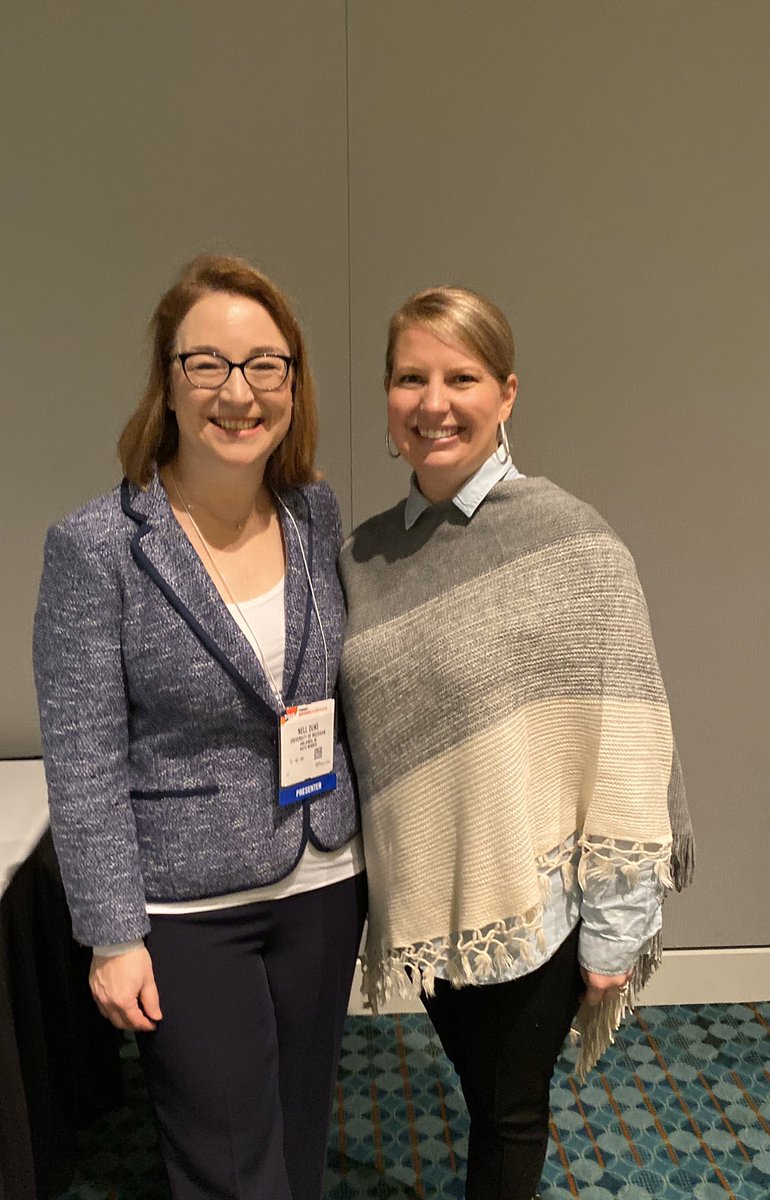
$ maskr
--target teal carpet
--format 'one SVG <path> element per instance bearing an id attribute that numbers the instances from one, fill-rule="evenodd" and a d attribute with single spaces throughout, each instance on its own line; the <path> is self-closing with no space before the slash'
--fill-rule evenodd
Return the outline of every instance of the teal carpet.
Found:
<path id="1" fill-rule="evenodd" d="M 629 1019 L 588 1083 L 580 1087 L 571 1074 L 575 1052 L 566 1047 L 552 1090 L 551 1141 L 541 1189 L 546 1200 L 770 1200 L 770 1002 L 729 1006 L 716 1005 L 643 1008 Z M 467 1122 L 457 1083 L 425 1016 L 407 1015 L 400 1017 L 350 1017 L 347 1022 L 328 1153 L 327 1200 L 462 1198 Z M 127 1106 L 105 1117 L 80 1140 L 77 1177 L 59 1200 L 168 1200 L 134 1047 L 125 1046 Z"/>

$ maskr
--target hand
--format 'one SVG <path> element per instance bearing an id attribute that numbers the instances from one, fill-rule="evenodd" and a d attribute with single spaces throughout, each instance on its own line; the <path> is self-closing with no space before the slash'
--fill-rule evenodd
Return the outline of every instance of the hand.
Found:
<path id="1" fill-rule="evenodd" d="M 580 970 L 586 985 L 586 990 L 584 996 L 585 1002 L 591 1007 L 598 1005 L 606 996 L 611 995 L 614 991 L 621 992 L 633 973 L 633 968 L 622 974 L 606 976 L 592 972 L 581 966 Z"/>
<path id="2" fill-rule="evenodd" d="M 93 956 L 89 974 L 89 982 L 92 994 L 101 1013 L 117 1028 L 141 1031 L 152 1031 L 162 1016 L 150 955 L 146 948 L 141 946 L 115 956 Z"/>

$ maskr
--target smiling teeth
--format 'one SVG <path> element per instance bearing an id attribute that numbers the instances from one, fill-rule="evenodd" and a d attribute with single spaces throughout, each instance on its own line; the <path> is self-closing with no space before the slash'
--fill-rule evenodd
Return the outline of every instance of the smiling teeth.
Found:
<path id="1" fill-rule="evenodd" d="M 458 426 L 439 429 L 423 429 L 418 427 L 418 432 L 421 437 L 433 440 L 441 440 L 456 435 L 458 431 Z"/>
<path id="2" fill-rule="evenodd" d="M 232 420 L 216 419 L 214 423 L 224 430 L 233 431 L 247 430 L 255 428 L 259 423 L 259 419 L 245 420 Z"/>

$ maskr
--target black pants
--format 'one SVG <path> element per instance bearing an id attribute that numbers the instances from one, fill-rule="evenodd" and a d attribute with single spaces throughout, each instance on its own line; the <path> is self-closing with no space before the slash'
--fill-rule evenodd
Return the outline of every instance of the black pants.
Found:
<path id="1" fill-rule="evenodd" d="M 162 1150 L 174 1200 L 320 1200 L 333 1090 L 349 994 L 366 907 L 366 876 L 361 875 L 330 886 L 286 898 L 194 915 L 152 917 L 147 943 L 153 961 L 163 1017 L 156 1031 L 137 1036 L 148 1089 L 155 1108 Z"/>
<path id="2" fill-rule="evenodd" d="M 435 997 L 421 997 L 445 1051 L 459 1075 L 470 1118 L 466 1200 L 531 1200 L 537 1188 L 547 1150 L 550 1083 L 555 1063 L 577 1007 L 578 996 L 582 988 L 577 957 L 578 930 L 573 932 L 545 965 L 522 978 L 503 983 L 455 989 L 445 980 L 437 980 Z"/>

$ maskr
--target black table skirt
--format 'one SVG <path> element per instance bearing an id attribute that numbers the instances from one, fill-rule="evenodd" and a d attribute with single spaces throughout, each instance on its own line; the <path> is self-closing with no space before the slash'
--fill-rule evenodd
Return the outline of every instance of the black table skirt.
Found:
<path id="1" fill-rule="evenodd" d="M 66 1186 L 78 1130 L 95 1117 L 122 1101 L 119 1049 L 123 1036 L 100 1017 L 86 984 L 91 952 L 73 943 L 69 917 L 50 836 L 47 832 L 31 855 L 17 871 L 0 902 L 0 1200 L 46 1200 L 57 1188 Z"/>

